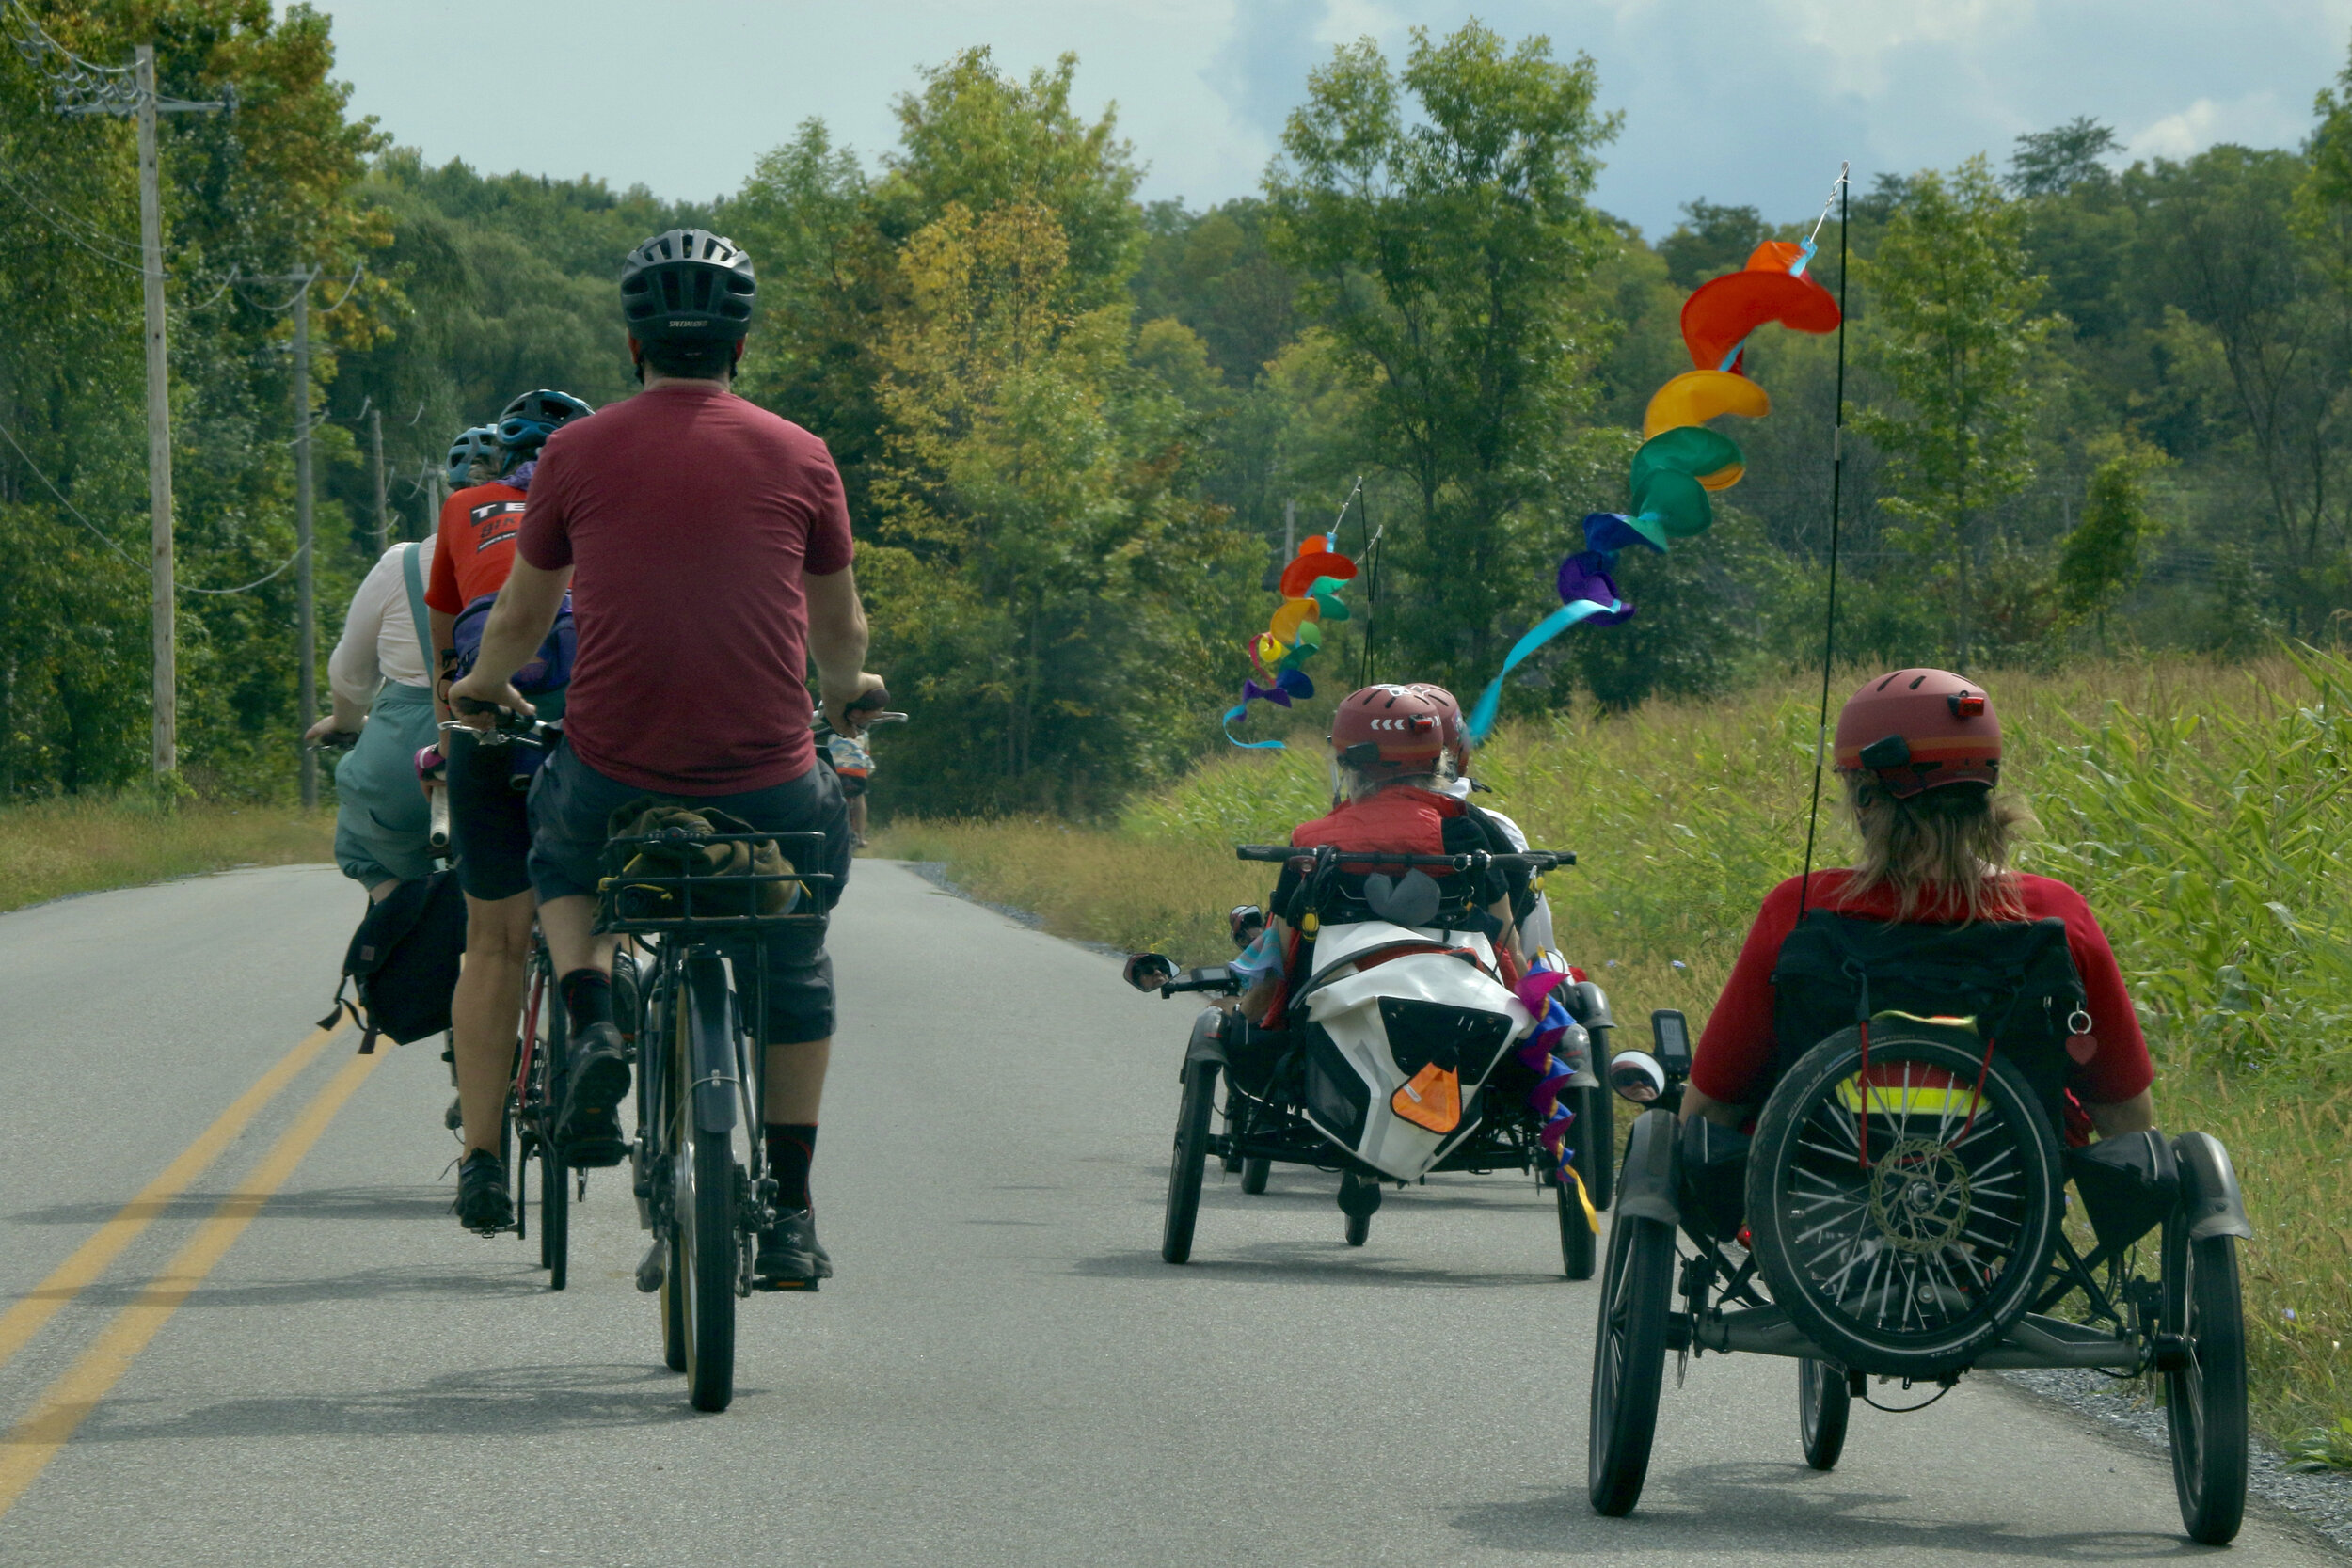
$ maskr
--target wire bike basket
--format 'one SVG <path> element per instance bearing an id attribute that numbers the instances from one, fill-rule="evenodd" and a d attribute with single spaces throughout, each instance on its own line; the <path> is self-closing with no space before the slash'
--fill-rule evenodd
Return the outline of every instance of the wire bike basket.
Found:
<path id="1" fill-rule="evenodd" d="M 823 926 L 828 920 L 828 891 L 837 879 L 834 873 L 804 868 L 823 863 L 827 843 L 824 833 L 700 832 L 674 825 L 651 832 L 612 836 L 603 847 L 596 928 L 599 932 L 638 936 L 680 933 L 703 936 L 753 935 L 796 927 Z"/>

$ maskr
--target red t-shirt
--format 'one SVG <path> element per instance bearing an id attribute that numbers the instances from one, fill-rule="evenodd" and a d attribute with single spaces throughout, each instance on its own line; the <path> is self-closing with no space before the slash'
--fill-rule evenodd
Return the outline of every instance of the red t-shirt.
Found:
<path id="1" fill-rule="evenodd" d="M 517 545 L 523 558 L 545 571 L 569 567 L 579 645 L 565 712 L 565 737 L 583 762 L 610 778 L 656 792 L 716 796 L 771 787 L 802 776 L 815 765 L 806 657 L 807 609 L 803 578 L 846 570 L 854 550 L 841 481 L 823 441 L 803 429 L 716 387 L 672 385 L 652 388 L 556 430 L 542 449 Z"/>
<path id="2" fill-rule="evenodd" d="M 2086 993 L 2086 1009 L 2091 1018 L 2089 1058 L 2078 1060 L 2072 1086 L 2082 1099 L 2106 1105 L 2128 1101 L 2153 1085 L 2153 1069 L 2142 1031 L 2108 942 L 2080 894 L 2063 881 L 2023 874 L 2016 879 L 2026 918 L 2061 918 L 2066 924 L 2070 952 Z M 1770 1068 L 1774 1055 L 1772 974 L 1781 946 L 1798 919 L 1801 879 L 1791 877 L 1766 896 L 1693 1053 L 1690 1081 L 1711 1099 L 1729 1104 L 1748 1103 Z M 1808 908 L 1891 921 L 1897 905 L 1892 890 L 1882 888 L 1849 904 L 1837 901 L 1852 873 L 1829 868 L 1813 873 Z M 1964 913 L 1949 896 L 1930 895 L 1914 920 L 1923 924 L 1958 923 Z"/>
<path id="3" fill-rule="evenodd" d="M 502 483 L 494 483 L 456 491 L 444 502 L 425 599 L 428 607 L 454 616 L 480 596 L 498 593 L 510 572 L 518 530 L 526 506 L 526 493 Z"/>

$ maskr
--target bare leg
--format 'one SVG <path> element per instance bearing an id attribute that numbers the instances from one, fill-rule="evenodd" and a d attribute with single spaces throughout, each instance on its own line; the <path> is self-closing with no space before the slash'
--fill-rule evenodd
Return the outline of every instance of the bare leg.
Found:
<path id="1" fill-rule="evenodd" d="M 618 938 L 609 935 L 598 936 L 593 930 L 596 905 L 593 896 L 580 895 L 548 900 L 539 910 L 540 926 L 548 944 L 553 966 L 558 978 L 582 968 L 596 968 L 610 976 Z"/>
<path id="2" fill-rule="evenodd" d="M 827 1037 L 810 1042 L 767 1045 L 763 1117 L 768 1123 L 811 1125 L 819 1121 L 819 1106 L 830 1057 L 831 1038 Z"/>
<path id="3" fill-rule="evenodd" d="M 498 1149 L 508 1076 L 512 1069 L 530 942 L 533 901 L 529 892 L 489 902 L 468 896 L 468 941 L 464 965 L 452 999 L 455 1069 L 466 1150 Z"/>

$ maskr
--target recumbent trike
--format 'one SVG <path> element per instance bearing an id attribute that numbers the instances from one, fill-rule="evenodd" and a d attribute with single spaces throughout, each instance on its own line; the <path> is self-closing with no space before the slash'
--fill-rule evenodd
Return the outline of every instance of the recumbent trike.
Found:
<path id="1" fill-rule="evenodd" d="M 1799 1435 L 1807 1463 L 1826 1471 L 1839 1459 L 1852 1401 L 1873 1376 L 1947 1389 L 1969 1369 L 2081 1368 L 2163 1378 L 2176 1489 L 2188 1534 L 2206 1544 L 2229 1542 L 2241 1523 L 2247 1481 L 2246 1351 L 2235 1244 L 2251 1234 L 2228 1155 L 2210 1134 L 2139 1132 L 2062 1147 L 2069 1042 L 2090 1026 L 2059 920 L 1899 927 L 1813 911 L 1785 943 L 1774 973 L 1777 1075 L 1749 1134 L 1676 1113 L 1691 1055 L 1680 1013 L 1654 1014 L 1655 1057 L 1628 1052 L 1610 1066 L 1612 1086 L 1651 1106 L 1631 1127 L 1608 1243 L 1591 1388 L 1588 1480 L 1592 1506 L 1606 1515 L 1629 1513 L 1643 1490 L 1666 1359 L 1735 1352 L 1793 1357 L 1799 1364 Z M 2094 1244 L 2080 1250 L 2064 1227 L 2071 1180 Z"/>
<path id="2" fill-rule="evenodd" d="M 1418 1182 L 1433 1172 L 1527 1172 L 1554 1193 L 1565 1275 L 1589 1279 L 1596 1266 L 1597 1211 L 1608 1205 L 1613 1143 L 1611 1097 L 1588 1064 L 1604 1059 L 1613 1021 L 1601 990 L 1562 963 L 1556 990 L 1533 1011 L 1499 975 L 1494 918 L 1475 905 L 1471 889 L 1488 869 L 1535 874 L 1574 861 L 1566 852 L 1425 854 L 1248 845 L 1236 851 L 1244 862 L 1295 863 L 1304 877 L 1297 946 L 1289 957 L 1283 1024 L 1266 1029 L 1236 1010 L 1205 1009 L 1195 1021 L 1180 1070 L 1182 1092 L 1168 1192 L 1161 1256 L 1178 1265 L 1190 1258 L 1206 1162 L 1214 1154 L 1250 1195 L 1263 1192 L 1276 1161 L 1338 1173 L 1346 1243 L 1363 1244 L 1386 1183 Z M 1244 978 L 1224 965 L 1195 969 L 1183 978 L 1165 956 L 1145 953 L 1129 959 L 1128 981 L 1143 990 L 1239 994 Z M 1234 940 L 1246 946 L 1260 927 L 1237 918 Z M 1211 1131 L 1220 1082 L 1224 1085 L 1222 1131 Z"/>

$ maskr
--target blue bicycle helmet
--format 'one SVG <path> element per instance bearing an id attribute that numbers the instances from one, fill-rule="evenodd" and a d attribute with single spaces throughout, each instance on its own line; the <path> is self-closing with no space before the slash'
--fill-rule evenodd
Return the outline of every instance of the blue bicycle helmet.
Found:
<path id="1" fill-rule="evenodd" d="M 477 458 L 496 468 L 501 453 L 497 428 L 488 424 L 465 430 L 453 441 L 445 459 L 445 478 L 454 487 L 464 487 L 470 483 L 469 468 Z"/>
<path id="2" fill-rule="evenodd" d="M 535 451 L 557 428 L 574 419 L 594 413 L 592 406 L 579 399 L 558 390 L 541 388 L 518 396 L 503 409 L 494 431 L 498 442 L 506 451 L 519 455 Z"/>

